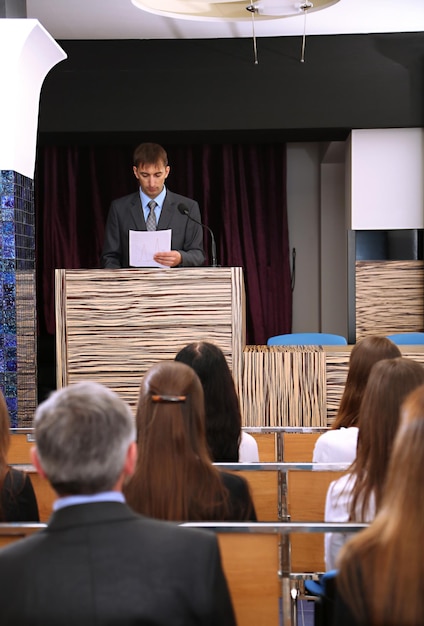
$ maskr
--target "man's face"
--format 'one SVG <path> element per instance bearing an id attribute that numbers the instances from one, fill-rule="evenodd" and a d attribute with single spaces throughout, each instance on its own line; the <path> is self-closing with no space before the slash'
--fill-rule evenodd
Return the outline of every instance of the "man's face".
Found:
<path id="1" fill-rule="evenodd" d="M 147 196 L 153 199 L 159 195 L 163 188 L 166 179 L 170 171 L 170 167 L 165 165 L 162 161 L 155 164 L 141 164 L 137 167 L 133 167 L 134 174 L 137 179 L 142 190 Z"/>

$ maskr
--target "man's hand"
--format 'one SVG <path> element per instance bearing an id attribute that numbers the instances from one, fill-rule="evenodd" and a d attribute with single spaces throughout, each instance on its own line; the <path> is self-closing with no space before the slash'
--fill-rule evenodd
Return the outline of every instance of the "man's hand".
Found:
<path id="1" fill-rule="evenodd" d="M 153 258 L 156 262 L 169 267 L 174 267 L 180 264 L 182 259 L 181 255 L 177 250 L 172 250 L 167 252 L 159 252 L 155 254 Z"/>

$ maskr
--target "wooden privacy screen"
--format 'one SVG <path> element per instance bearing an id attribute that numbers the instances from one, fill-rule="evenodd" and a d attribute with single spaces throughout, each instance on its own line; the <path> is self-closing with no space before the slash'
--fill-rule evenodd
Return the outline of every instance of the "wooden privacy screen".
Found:
<path id="1" fill-rule="evenodd" d="M 254 426 L 260 412 L 262 426 L 294 425 L 322 425 L 321 418 L 325 411 L 326 403 L 325 368 L 325 354 L 322 348 L 311 346 L 291 347 L 283 346 L 248 346 L 244 354 L 243 386 L 243 412 L 247 426 Z M 306 423 L 298 424 L 293 421 L 294 416 L 301 421 Z M 285 424 L 275 422 L 283 420 Z"/>
<path id="2" fill-rule="evenodd" d="M 240 378 L 242 354 L 245 343 L 245 298 L 242 268 L 184 268 L 164 269 L 56 270 L 56 322 L 57 388 L 82 380 L 93 380 L 106 385 L 117 392 L 134 408 L 141 379 L 149 367 L 160 360 L 173 359 L 178 351 L 188 343 L 198 340 L 210 341 L 220 346 L 227 358 L 236 380 Z"/>
<path id="3" fill-rule="evenodd" d="M 291 346 L 247 346 L 244 351 L 243 368 L 243 377 L 240 383 L 240 396 L 244 427 L 324 427 L 331 426 L 335 418 L 345 384 L 349 365 L 350 353 L 353 346 Z M 406 346 L 399 346 L 402 355 L 424 364 L 424 350 L 422 346 Z"/>
<path id="4" fill-rule="evenodd" d="M 356 320 L 356 340 L 371 334 L 379 334 L 384 335 L 405 332 L 424 331 L 424 261 L 409 260 L 407 261 L 356 261 L 356 304 L 355 308 Z"/>
<path id="5" fill-rule="evenodd" d="M 240 384 L 242 411 L 245 426 L 262 426 L 267 427 L 290 426 L 296 427 L 327 426 L 334 419 L 346 379 L 351 346 L 246 346 L 244 353 L 243 379 Z"/>

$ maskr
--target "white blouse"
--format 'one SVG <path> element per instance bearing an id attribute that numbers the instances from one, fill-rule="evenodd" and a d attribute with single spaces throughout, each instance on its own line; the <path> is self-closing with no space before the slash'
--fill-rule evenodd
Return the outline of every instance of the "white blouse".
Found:
<path id="1" fill-rule="evenodd" d="M 239 448 L 239 462 L 259 462 L 259 455 L 257 442 L 253 436 L 246 432 L 242 430 L 241 437 Z"/>
<path id="2" fill-rule="evenodd" d="M 355 460 L 358 434 L 358 427 L 351 427 L 347 428 L 343 427 L 341 428 L 328 431 L 319 436 L 315 444 L 313 455 L 313 462 L 320 463 L 351 463 Z"/>
<path id="3" fill-rule="evenodd" d="M 348 522 L 350 511 L 352 493 L 354 482 L 351 474 L 346 474 L 331 483 L 327 492 L 325 507 L 325 522 Z M 325 554 L 325 563 L 326 571 L 335 569 L 337 556 L 341 548 L 352 535 L 352 533 L 326 533 L 324 542 Z M 365 514 L 365 518 L 362 522 L 372 522 L 375 516 L 375 498 L 371 495 L 368 508 Z"/>

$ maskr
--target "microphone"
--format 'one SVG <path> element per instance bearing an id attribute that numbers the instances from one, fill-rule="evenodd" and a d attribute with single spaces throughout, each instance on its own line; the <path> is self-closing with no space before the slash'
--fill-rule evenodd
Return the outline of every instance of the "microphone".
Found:
<path id="1" fill-rule="evenodd" d="M 212 267 L 218 267 L 216 255 L 216 245 L 214 235 L 212 231 L 208 226 L 197 220 L 192 217 L 189 213 L 188 207 L 185 204 L 181 203 L 178 206 L 178 210 L 181 214 L 186 216 L 187 218 L 200 225 L 208 230 L 211 236 L 211 243 Z"/>

